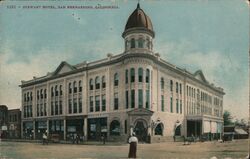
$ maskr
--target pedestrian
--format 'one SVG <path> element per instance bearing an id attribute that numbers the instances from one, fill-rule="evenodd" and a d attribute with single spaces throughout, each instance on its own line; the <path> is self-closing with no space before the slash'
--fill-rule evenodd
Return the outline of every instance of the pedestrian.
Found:
<path id="1" fill-rule="evenodd" d="M 176 140 L 175 134 L 173 135 L 174 143 Z"/>
<path id="2" fill-rule="evenodd" d="M 79 135 L 77 133 L 76 138 L 76 144 L 80 143 L 79 142 Z"/>
<path id="3" fill-rule="evenodd" d="M 105 134 L 102 134 L 101 138 L 103 142 L 104 145 L 106 141 L 106 139 Z"/>
<path id="4" fill-rule="evenodd" d="M 128 143 L 129 141 L 130 146 L 129 147 L 129 151 L 128 158 L 136 158 L 137 147 L 138 141 L 137 136 L 136 138 L 135 133 L 132 133 L 132 136 L 130 137 Z"/>
<path id="5" fill-rule="evenodd" d="M 47 134 L 45 133 L 43 133 L 43 146 L 45 143 L 48 144 L 47 138 Z"/>

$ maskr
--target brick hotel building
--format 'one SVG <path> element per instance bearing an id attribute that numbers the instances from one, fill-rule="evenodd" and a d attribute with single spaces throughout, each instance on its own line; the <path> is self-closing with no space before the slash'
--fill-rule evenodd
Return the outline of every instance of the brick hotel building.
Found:
<path id="1" fill-rule="evenodd" d="M 71 65 L 66 62 L 62 62 L 53 72 L 41 77 L 35 77 L 28 81 L 22 81 L 20 86 L 22 90 L 22 113 L 21 134 L 23 138 L 27 138 L 40 139 L 43 132 L 47 131 L 50 134 L 58 134 L 61 140 L 67 140 L 74 134 L 84 135 L 86 140 L 99 140 L 102 133 L 105 134 L 110 141 L 125 141 L 133 130 L 141 141 L 149 141 L 154 142 L 172 140 L 173 135 L 178 136 L 208 136 L 212 138 L 218 137 L 222 134 L 223 122 L 222 114 L 223 112 L 223 95 L 225 94 L 222 88 L 215 86 L 207 81 L 201 70 L 191 73 L 187 71 L 169 63 L 160 57 L 159 53 L 154 53 L 153 48 L 153 41 L 155 34 L 151 20 L 140 7 L 139 3 L 137 7 L 128 19 L 123 34 L 125 48 L 123 53 L 116 55 L 108 54 L 106 58 L 91 62 L 83 62 L 75 65 Z"/>

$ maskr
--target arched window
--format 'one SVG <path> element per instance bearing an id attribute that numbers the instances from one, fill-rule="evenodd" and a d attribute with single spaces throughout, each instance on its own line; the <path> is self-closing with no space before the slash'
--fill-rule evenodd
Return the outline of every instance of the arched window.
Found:
<path id="1" fill-rule="evenodd" d="M 60 85 L 59 88 L 60 96 L 63 95 L 62 89 L 62 85 Z"/>
<path id="2" fill-rule="evenodd" d="M 113 120 L 110 125 L 110 135 L 112 135 L 119 136 L 120 134 L 120 122 L 116 120 Z"/>
<path id="3" fill-rule="evenodd" d="M 161 81 L 161 89 L 164 89 L 164 78 L 162 76 Z"/>
<path id="4" fill-rule="evenodd" d="M 173 135 L 177 136 L 181 136 L 181 125 L 178 125 L 175 130 L 175 134 Z"/>
<path id="5" fill-rule="evenodd" d="M 71 83 L 68 84 L 68 89 L 70 95 L 72 92 L 72 88 Z"/>
<path id="6" fill-rule="evenodd" d="M 93 79 L 90 79 L 89 84 L 90 91 L 91 89 L 92 91 L 94 86 Z"/>
<path id="7" fill-rule="evenodd" d="M 55 96 L 54 95 L 54 89 L 55 88 L 51 87 L 51 97 Z"/>
<path id="8" fill-rule="evenodd" d="M 79 92 L 82 92 L 82 84 L 81 79 L 78 84 L 79 84 Z"/>
<path id="9" fill-rule="evenodd" d="M 141 38 L 139 38 L 138 41 L 138 48 L 143 48 L 144 46 L 144 40 Z"/>
<path id="10" fill-rule="evenodd" d="M 102 76 L 102 88 L 106 88 L 106 81 L 105 76 Z"/>
<path id="11" fill-rule="evenodd" d="M 131 40 L 131 48 L 135 48 L 135 39 L 133 37 Z"/>
<path id="12" fill-rule="evenodd" d="M 95 89 L 100 89 L 100 79 L 98 75 L 95 79 Z"/>
<path id="13" fill-rule="evenodd" d="M 128 82 L 128 77 L 129 79 L 128 74 L 128 70 L 126 68 L 125 77 L 125 81 L 126 85 Z"/>
<path id="14" fill-rule="evenodd" d="M 129 41 L 127 40 L 125 40 L 125 49 L 127 50 L 129 47 Z"/>
<path id="15" fill-rule="evenodd" d="M 155 135 L 163 135 L 163 125 L 164 124 L 161 123 L 157 124 L 157 125 L 155 129 Z"/>
<path id="16" fill-rule="evenodd" d="M 43 89 L 41 89 L 40 92 L 41 99 L 43 99 Z"/>
<path id="17" fill-rule="evenodd" d="M 55 89 L 55 96 L 58 96 L 58 86 L 56 84 Z"/>
<path id="18" fill-rule="evenodd" d="M 118 86 L 119 82 L 119 80 L 118 73 L 115 73 L 114 76 L 114 86 Z"/>
<path id="19" fill-rule="evenodd" d="M 47 98 L 47 92 L 45 88 L 44 91 L 44 98 Z"/>
<path id="20" fill-rule="evenodd" d="M 173 82 L 174 81 L 170 80 L 170 91 L 173 91 Z"/>
<path id="21" fill-rule="evenodd" d="M 130 81 L 131 83 L 135 82 L 135 70 L 136 69 L 132 68 L 130 70 Z"/>
<path id="22" fill-rule="evenodd" d="M 149 83 L 150 81 L 150 70 L 148 68 L 146 71 L 146 83 Z"/>
<path id="23" fill-rule="evenodd" d="M 139 82 L 143 82 L 143 70 L 144 69 L 140 68 L 138 70 L 138 80 Z"/>
<path id="24" fill-rule="evenodd" d="M 39 100 L 40 94 L 39 90 L 37 90 L 37 100 Z M 27 95 L 28 95 L 28 94 L 27 93 Z"/>
<path id="25" fill-rule="evenodd" d="M 75 80 L 73 83 L 74 94 L 75 93 L 77 93 L 77 85 Z"/>

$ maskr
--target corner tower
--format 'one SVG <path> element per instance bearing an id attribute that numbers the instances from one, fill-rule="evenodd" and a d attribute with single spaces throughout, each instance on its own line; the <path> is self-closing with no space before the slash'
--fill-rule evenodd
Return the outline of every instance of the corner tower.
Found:
<path id="1" fill-rule="evenodd" d="M 153 47 L 153 39 L 155 35 L 152 23 L 150 19 L 140 7 L 140 5 L 138 2 L 137 7 L 129 17 L 128 19 L 123 33 L 122 36 L 124 38 L 125 44 L 125 53 L 129 52 L 133 52 L 152 53 Z"/>

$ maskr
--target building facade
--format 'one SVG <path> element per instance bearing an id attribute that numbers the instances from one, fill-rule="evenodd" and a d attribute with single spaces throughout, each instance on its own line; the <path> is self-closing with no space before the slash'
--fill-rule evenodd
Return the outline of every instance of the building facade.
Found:
<path id="1" fill-rule="evenodd" d="M 20 109 L 10 109 L 12 110 L 8 110 L 8 138 L 20 138 L 21 136 L 21 113 Z"/>
<path id="2" fill-rule="evenodd" d="M 42 133 L 46 131 L 50 134 L 59 134 L 60 138 L 64 140 L 69 139 L 72 135 L 77 134 L 84 136 L 87 140 L 99 140 L 101 135 L 104 133 L 109 141 L 124 140 L 134 131 L 141 141 L 163 141 L 172 139 L 173 135 L 178 136 L 208 136 L 211 138 L 219 135 L 222 131 L 223 120 L 222 116 L 223 108 L 223 89 L 215 86 L 207 81 L 201 70 L 197 71 L 193 74 L 185 70 L 171 64 L 162 59 L 158 53 L 154 53 L 153 48 L 153 41 L 155 34 L 151 20 L 140 7 L 139 3 L 137 7 L 128 19 L 123 34 L 125 48 L 123 53 L 116 55 L 108 54 L 106 58 L 92 62 L 85 62 L 75 65 L 71 65 L 66 62 L 62 62 L 55 71 L 44 76 L 27 81 L 22 81 L 20 86 L 22 90 L 22 137 L 36 139 L 41 138 Z"/>

